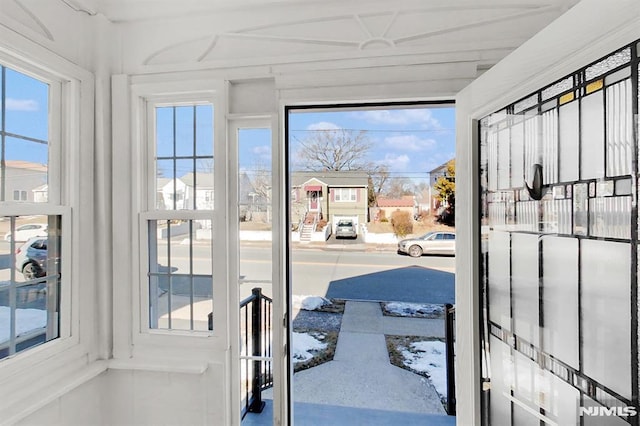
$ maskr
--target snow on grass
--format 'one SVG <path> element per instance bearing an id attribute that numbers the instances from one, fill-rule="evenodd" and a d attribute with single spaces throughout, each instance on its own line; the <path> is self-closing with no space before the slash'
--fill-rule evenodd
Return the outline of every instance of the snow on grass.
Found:
<path id="1" fill-rule="evenodd" d="M 393 315 L 411 317 L 441 317 L 444 313 L 444 305 L 438 304 L 422 304 L 398 302 L 388 302 L 384 307 L 386 311 Z"/>
<path id="2" fill-rule="evenodd" d="M 310 360 L 314 356 L 313 351 L 324 350 L 327 346 L 327 344 L 322 342 L 317 338 L 307 333 L 303 333 L 293 332 L 293 356 L 294 362 L 302 362 Z"/>
<path id="3" fill-rule="evenodd" d="M 16 337 L 26 333 L 40 329 L 45 328 L 47 323 L 47 314 L 46 310 L 34 309 L 16 309 Z M 8 341 L 10 338 L 10 332 L 9 328 L 10 320 L 10 307 L 0 307 L 0 324 L 7 325 L 0 327 L 0 343 Z"/>
<path id="4" fill-rule="evenodd" d="M 318 309 L 323 306 L 332 304 L 329 300 L 320 296 L 298 295 L 293 295 L 293 299 L 292 303 L 294 309 L 298 308 L 299 309 L 312 311 Z"/>
<path id="5" fill-rule="evenodd" d="M 420 341 L 411 343 L 410 349 L 405 349 L 401 351 L 404 359 L 404 364 L 409 368 L 418 372 L 423 372 L 427 374 L 439 395 L 444 399 L 447 395 L 446 362 L 446 350 L 445 343 L 440 341 Z"/>

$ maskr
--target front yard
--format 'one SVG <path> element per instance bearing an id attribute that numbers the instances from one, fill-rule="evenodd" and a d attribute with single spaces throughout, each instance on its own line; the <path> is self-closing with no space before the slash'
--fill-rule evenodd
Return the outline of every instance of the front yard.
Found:
<path id="1" fill-rule="evenodd" d="M 430 218 L 423 221 L 415 222 L 413 224 L 413 232 L 409 235 L 422 235 L 428 232 L 435 231 L 455 231 L 455 228 L 444 224 L 438 223 L 433 219 Z M 389 222 L 370 222 L 366 224 L 369 233 L 394 233 L 393 225 Z"/>

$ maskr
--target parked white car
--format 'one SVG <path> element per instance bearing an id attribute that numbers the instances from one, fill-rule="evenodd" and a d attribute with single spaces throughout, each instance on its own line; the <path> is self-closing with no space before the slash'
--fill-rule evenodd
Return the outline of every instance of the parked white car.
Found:
<path id="1" fill-rule="evenodd" d="M 26 241 L 33 237 L 46 237 L 48 230 L 48 225 L 40 223 L 31 223 L 18 226 L 15 231 L 15 241 Z M 13 238 L 11 231 L 4 236 L 5 241 L 11 241 Z"/>
<path id="2" fill-rule="evenodd" d="M 430 232 L 426 234 L 415 238 L 401 240 L 398 244 L 398 253 L 406 253 L 413 257 L 419 257 L 426 254 L 455 255 L 455 233 L 451 232 Z"/>

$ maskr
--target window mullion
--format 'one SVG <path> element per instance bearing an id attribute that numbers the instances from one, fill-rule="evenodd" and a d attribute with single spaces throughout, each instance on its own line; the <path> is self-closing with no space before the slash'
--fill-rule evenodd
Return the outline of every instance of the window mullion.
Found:
<path id="1" fill-rule="evenodd" d="M 6 201 L 6 170 L 5 153 L 6 155 L 5 147 L 6 109 L 6 69 L 4 66 L 0 66 L 1 93 L 0 112 L 1 117 L 0 119 L 1 123 L 0 132 L 0 201 Z"/>
<path id="2" fill-rule="evenodd" d="M 172 162 L 173 168 L 172 178 L 173 180 L 173 210 L 177 210 L 177 178 L 178 180 L 177 171 L 177 162 L 176 158 L 177 154 L 177 136 L 176 109 L 175 105 L 172 109 L 172 134 L 173 156 Z"/>

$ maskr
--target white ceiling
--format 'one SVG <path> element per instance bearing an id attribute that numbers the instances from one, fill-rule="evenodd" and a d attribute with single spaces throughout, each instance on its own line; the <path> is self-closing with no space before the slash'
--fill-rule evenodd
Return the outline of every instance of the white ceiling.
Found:
<path id="1" fill-rule="evenodd" d="M 448 65 L 444 72 L 456 69 L 467 78 L 473 78 L 489 68 L 565 12 L 580 0 L 226 0 L 58 0 L 77 10 L 93 15 L 99 14 L 120 27 L 139 57 L 136 61 L 144 66 L 164 66 L 172 64 L 270 64 L 341 61 L 375 59 L 371 66 L 393 64 L 402 66 L 417 65 Z"/>
<path id="2" fill-rule="evenodd" d="M 145 21 L 157 19 L 176 19 L 237 11 L 241 11 L 249 15 L 274 10 L 282 12 L 286 16 L 288 10 L 303 8 L 320 13 L 327 8 L 337 7 L 352 13 L 359 13 L 375 12 L 381 4 L 386 8 L 406 12 L 418 9 L 432 9 L 436 14 L 452 15 L 465 10 L 499 10 L 503 8 L 516 8 L 530 13 L 533 19 L 545 9 L 554 9 L 558 16 L 580 0 L 412 0 L 379 1 L 371 0 L 60 0 L 75 8 L 81 8 L 91 13 L 100 13 L 113 22 L 122 22 Z"/>

